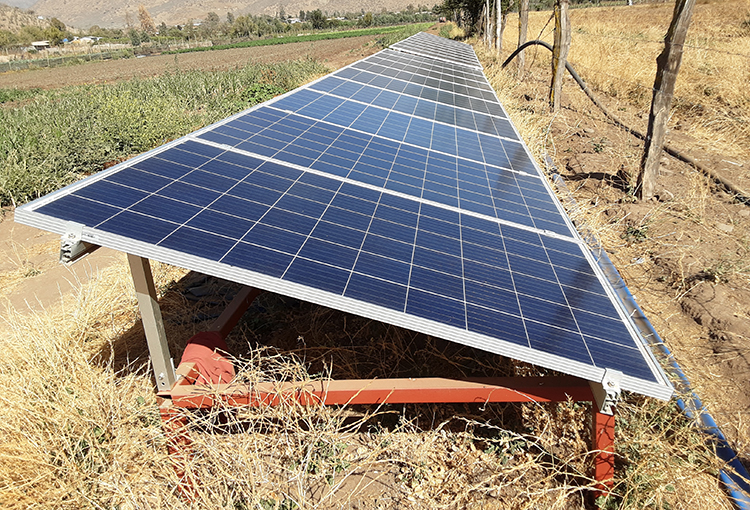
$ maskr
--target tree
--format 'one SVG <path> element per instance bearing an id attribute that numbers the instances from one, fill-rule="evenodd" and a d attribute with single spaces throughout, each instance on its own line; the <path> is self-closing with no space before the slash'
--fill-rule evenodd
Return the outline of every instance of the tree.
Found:
<path id="1" fill-rule="evenodd" d="M 675 6 L 671 23 L 665 38 L 665 45 L 663 51 L 657 58 L 657 71 L 653 89 L 653 96 L 644 151 L 636 186 L 638 197 L 643 200 L 649 199 L 653 196 L 655 183 L 659 168 L 671 103 L 677 77 L 681 64 L 683 47 L 690 23 L 695 0 L 677 0 Z"/>
<path id="2" fill-rule="evenodd" d="M 320 9 L 316 9 L 310 13 L 309 18 L 311 22 L 313 29 L 321 29 L 325 28 L 327 24 L 327 20 Z"/>
<path id="3" fill-rule="evenodd" d="M 135 29 L 131 28 L 128 33 L 131 43 L 131 45 L 135 47 L 140 46 L 141 42 L 141 38 L 139 33 Z"/>
<path id="4" fill-rule="evenodd" d="M 138 8 L 138 17 L 142 32 L 149 34 L 156 34 L 156 27 L 154 22 L 151 16 L 148 12 L 143 4 L 140 4 Z"/>
<path id="5" fill-rule="evenodd" d="M 48 41 L 50 45 L 55 46 L 59 46 L 63 44 L 63 41 L 66 37 L 67 30 L 65 25 L 60 20 L 56 18 L 52 18 L 50 21 L 50 25 L 44 31 L 44 36 Z"/>
<path id="6" fill-rule="evenodd" d="M 360 25 L 364 27 L 368 27 L 372 26 L 373 22 L 373 16 L 371 12 L 366 12 L 360 20 Z"/>

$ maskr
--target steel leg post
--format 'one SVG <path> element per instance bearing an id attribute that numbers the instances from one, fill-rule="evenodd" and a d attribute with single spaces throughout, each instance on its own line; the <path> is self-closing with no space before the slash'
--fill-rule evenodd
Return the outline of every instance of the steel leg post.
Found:
<path id="1" fill-rule="evenodd" d="M 191 448 L 192 442 L 188 432 L 187 421 L 184 410 L 174 406 L 171 399 L 164 399 L 159 408 L 163 431 L 166 437 L 167 450 L 175 471 L 179 480 L 179 490 L 186 499 L 191 500 L 195 493 L 195 482 L 188 472 L 187 466 L 192 454 Z"/>
<path id="2" fill-rule="evenodd" d="M 608 494 L 614 483 L 614 463 L 615 459 L 614 452 L 615 422 L 615 416 L 601 413 L 597 408 L 596 404 L 592 403 L 593 417 L 593 449 L 597 452 L 594 461 L 594 478 L 597 482 L 597 496 Z"/>
<path id="3" fill-rule="evenodd" d="M 149 260 L 135 255 L 128 254 L 128 259 L 133 279 L 140 312 L 147 341 L 151 360 L 155 375 L 158 391 L 169 391 L 175 383 L 175 372 L 171 360 L 161 313 L 156 297 L 156 292 L 151 271 Z"/>

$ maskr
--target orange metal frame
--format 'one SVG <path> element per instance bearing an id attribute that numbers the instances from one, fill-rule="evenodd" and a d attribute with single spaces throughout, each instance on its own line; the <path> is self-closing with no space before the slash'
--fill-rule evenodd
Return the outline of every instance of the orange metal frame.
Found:
<path id="1" fill-rule="evenodd" d="M 185 415 L 179 409 L 209 409 L 215 406 L 271 406 L 293 402 L 304 405 L 318 404 L 329 405 L 429 403 L 559 402 L 571 400 L 592 402 L 592 446 L 595 453 L 593 478 L 598 482 L 597 491 L 605 495 L 614 483 L 614 417 L 603 414 L 597 409 L 589 383 L 582 379 L 569 376 L 536 377 L 484 378 L 459 380 L 439 378 L 314 381 L 302 383 L 265 383 L 253 385 L 232 384 L 194 385 L 199 375 L 193 363 L 180 364 L 177 373 L 178 379 L 171 391 L 159 393 L 164 399 L 160 411 L 165 430 L 170 438 L 170 452 L 181 460 L 186 454 L 185 448 L 190 442 L 186 429 Z M 178 474 L 184 474 L 178 466 Z"/>
<path id="2" fill-rule="evenodd" d="M 160 406 L 160 414 L 178 475 L 184 479 L 184 471 L 180 466 L 185 465 L 190 448 L 186 414 L 180 409 L 209 409 L 215 406 L 273 406 L 285 403 L 296 403 L 304 405 L 328 405 L 438 403 L 560 402 L 571 400 L 592 402 L 592 447 L 595 452 L 593 477 L 598 483 L 597 488 L 598 494 L 606 494 L 614 484 L 614 444 L 615 422 L 614 417 L 599 412 L 590 384 L 586 380 L 570 376 L 448 379 L 438 378 L 310 381 L 302 383 L 220 384 L 196 384 L 200 375 L 194 363 L 181 363 L 176 372 L 176 381 L 169 390 L 157 393 L 163 400 Z M 241 291 L 213 325 L 212 330 L 226 337 L 261 291 L 246 287 Z M 189 479 L 184 481 L 183 491 L 189 496 L 193 485 Z"/>

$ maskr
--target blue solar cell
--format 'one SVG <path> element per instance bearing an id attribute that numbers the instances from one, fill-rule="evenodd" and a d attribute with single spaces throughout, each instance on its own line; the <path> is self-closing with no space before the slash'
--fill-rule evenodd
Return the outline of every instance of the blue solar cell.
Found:
<path id="1" fill-rule="evenodd" d="M 187 226 L 228 237 L 237 240 L 243 237 L 250 229 L 255 224 L 254 219 L 249 219 L 246 217 L 241 217 L 211 210 L 204 210 L 188 222 Z M 246 211 L 237 211 L 241 214 Z"/>
<path id="2" fill-rule="evenodd" d="M 157 245 L 167 248 L 216 261 L 222 258 L 234 245 L 237 241 L 206 232 L 186 227 L 182 227 L 165 238 Z"/>
<path id="3" fill-rule="evenodd" d="M 177 228 L 177 224 L 127 211 L 124 211 L 119 214 L 98 225 L 97 228 L 103 231 L 112 233 L 139 241 L 155 244 Z"/>
<path id="4" fill-rule="evenodd" d="M 338 183 L 340 186 L 340 191 L 335 197 L 331 205 L 364 214 L 371 214 L 375 207 L 373 202 L 373 197 L 367 196 L 354 196 L 351 194 L 353 190 L 350 184 L 346 183 L 342 184 Z M 350 194 L 346 194 L 348 190 Z M 374 197 L 376 201 L 378 197 Z"/>
<path id="5" fill-rule="evenodd" d="M 148 194 L 142 191 L 118 184 L 109 182 L 106 180 L 100 180 L 78 190 L 73 194 L 77 196 L 89 198 L 102 202 L 109 205 L 121 208 L 126 208 L 136 202 L 145 198 Z"/>
<path id="6" fill-rule="evenodd" d="M 200 155 L 212 159 L 226 152 L 224 150 L 215 147 L 190 140 L 188 140 L 178 146 L 179 150 L 187 151 L 187 152 Z"/>
<path id="7" fill-rule="evenodd" d="M 353 273 L 346 288 L 345 296 L 351 298 L 367 302 L 376 305 L 381 306 L 403 312 L 406 296 L 407 287 L 381 280 L 364 275 Z"/>
<path id="8" fill-rule="evenodd" d="M 39 208 L 39 213 L 70 221 L 76 222 L 90 226 L 94 226 L 112 216 L 120 211 L 120 209 L 90 200 L 72 195 L 68 195 Z"/>
<path id="9" fill-rule="evenodd" d="M 317 219 L 276 208 L 272 208 L 266 213 L 260 221 L 264 224 L 277 227 L 304 235 L 308 235 L 312 230 L 317 222 Z"/>
<path id="10" fill-rule="evenodd" d="M 336 76 L 330 76 L 311 85 L 312 89 L 324 92 L 328 92 L 339 86 L 348 82 L 335 77 Z"/>
<path id="11" fill-rule="evenodd" d="M 644 361 L 643 355 L 636 349 L 622 346 L 586 337 L 587 344 L 592 357 L 595 364 L 600 367 L 615 367 L 627 375 L 650 381 L 656 381 L 655 377 Z"/>
<path id="12" fill-rule="evenodd" d="M 118 183 L 144 191 L 149 192 L 154 192 L 164 187 L 172 181 L 166 178 L 132 168 L 125 168 L 107 176 L 107 180 L 113 182 Z"/>
<path id="13" fill-rule="evenodd" d="M 296 254 L 306 239 L 306 236 L 282 228 L 278 228 L 258 223 L 248 232 L 242 240 L 246 242 L 265 247 L 292 255 Z"/>
<path id="14" fill-rule="evenodd" d="M 362 252 L 358 258 L 353 271 L 403 285 L 407 284 L 409 280 L 410 270 L 410 265 L 404 262 L 373 254 Z"/>
<path id="15" fill-rule="evenodd" d="M 412 269 L 409 284 L 410 288 L 414 288 L 431 292 L 438 295 L 445 296 L 460 300 L 464 300 L 464 293 L 463 282 L 461 278 L 418 266 L 413 266 Z"/>
<path id="16" fill-rule="evenodd" d="M 423 267 L 438 270 L 441 272 L 459 277 L 463 277 L 462 261 L 460 257 L 424 248 L 418 245 L 415 248 L 412 263 Z"/>
<path id="17" fill-rule="evenodd" d="M 175 163 L 181 164 L 191 168 L 198 167 L 207 162 L 210 158 L 193 153 L 182 151 L 177 148 L 173 148 L 162 152 L 157 155 L 158 158 Z"/>
<path id="18" fill-rule="evenodd" d="M 311 235 L 319 239 L 328 241 L 346 247 L 354 249 L 359 249 L 365 236 L 365 231 L 347 227 L 342 225 L 325 221 L 320 221 L 316 226 Z"/>
<path id="19" fill-rule="evenodd" d="M 232 266 L 257 272 L 274 277 L 280 277 L 288 266 L 292 259 L 292 255 L 287 254 L 256 245 L 240 242 L 225 255 L 222 262 Z"/>
<path id="20" fill-rule="evenodd" d="M 227 192 L 230 195 L 267 205 L 273 205 L 278 199 L 283 192 L 261 187 L 257 185 L 253 185 L 241 182 Z"/>
<path id="21" fill-rule="evenodd" d="M 539 323 L 527 320 L 524 322 L 528 335 L 530 347 L 546 353 L 588 364 L 594 363 L 580 334 L 561 329 L 549 324 Z"/>
<path id="22" fill-rule="evenodd" d="M 152 158 L 154 159 L 143 160 L 133 164 L 133 167 L 144 171 L 170 179 L 174 179 L 179 178 L 190 172 L 194 168 L 171 162 L 157 158 Z"/>
<path id="23" fill-rule="evenodd" d="M 434 234 L 420 229 L 418 232 L 416 243 L 419 246 L 451 255 L 457 257 L 461 257 L 461 244 L 458 240 Z"/>
<path id="24" fill-rule="evenodd" d="M 523 294 L 540 299 L 546 299 L 556 303 L 565 303 L 565 299 L 559 286 L 554 285 L 550 285 L 548 281 L 541 280 L 534 277 L 514 272 L 511 264 L 511 268 L 514 284 L 516 289 L 519 294 Z"/>
<path id="25" fill-rule="evenodd" d="M 130 209 L 133 211 L 152 216 L 156 218 L 177 223 L 183 223 L 202 210 L 193 205 L 156 195 L 152 195 L 134 205 Z"/>
<path id="26" fill-rule="evenodd" d="M 416 230 L 413 228 L 375 218 L 371 222 L 369 232 L 378 235 L 406 243 L 413 243 L 415 238 Z"/>
<path id="27" fill-rule="evenodd" d="M 505 340 L 521 346 L 528 347 L 528 339 L 523 322 L 520 317 L 515 316 L 467 303 L 467 326 L 469 331 L 484 334 L 494 338 Z"/>
<path id="28" fill-rule="evenodd" d="M 466 313 L 464 303 L 438 295 L 414 289 L 410 289 L 407 298 L 406 312 L 410 314 L 439 322 L 448 325 L 464 329 L 466 325 Z"/>
<path id="29" fill-rule="evenodd" d="M 207 206 L 221 196 L 219 193 L 203 188 L 188 184 L 183 183 L 178 180 L 157 192 L 159 195 L 177 200 L 179 200 L 202 207 Z"/>
<path id="30" fill-rule="evenodd" d="M 350 272 L 335 267 L 317 263 L 306 259 L 296 258 L 292 263 L 284 275 L 282 279 L 309 286 L 325 291 L 337 294 L 342 294 L 349 277 Z"/>
<path id="31" fill-rule="evenodd" d="M 405 242 L 397 241 L 393 239 L 377 235 L 368 233 L 362 246 L 362 251 L 379 255 L 411 264 L 414 247 L 412 242 Z"/>
<path id="32" fill-rule="evenodd" d="M 342 246 L 314 238 L 310 238 L 303 246 L 298 255 L 299 257 L 303 257 L 311 260 L 349 270 L 353 267 L 358 253 L 358 246 L 354 249 Z"/>

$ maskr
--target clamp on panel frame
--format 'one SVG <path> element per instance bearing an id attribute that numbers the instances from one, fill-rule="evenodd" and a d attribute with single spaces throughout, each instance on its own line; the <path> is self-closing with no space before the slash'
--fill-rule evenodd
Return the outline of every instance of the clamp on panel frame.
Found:
<path id="1" fill-rule="evenodd" d="M 67 222 L 65 232 L 61 237 L 59 259 L 60 263 L 67 265 L 71 265 L 90 253 L 99 248 L 99 245 L 86 242 L 82 240 L 82 235 L 83 225 L 75 222 Z"/>
<path id="2" fill-rule="evenodd" d="M 611 416 L 614 414 L 615 407 L 620 398 L 621 392 L 621 381 L 624 374 L 620 371 L 610 369 L 606 369 L 600 383 L 596 383 L 592 381 L 589 382 L 593 396 L 600 413 Z"/>

